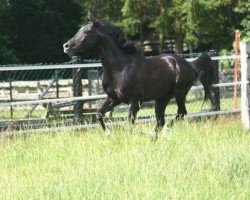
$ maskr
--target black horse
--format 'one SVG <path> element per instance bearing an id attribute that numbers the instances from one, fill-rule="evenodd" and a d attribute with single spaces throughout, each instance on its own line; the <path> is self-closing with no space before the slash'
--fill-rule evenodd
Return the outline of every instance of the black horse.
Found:
<path id="1" fill-rule="evenodd" d="M 128 117 L 130 122 L 134 123 L 141 104 L 146 101 L 155 100 L 155 110 L 157 123 L 156 126 L 156 134 L 161 130 L 165 123 L 164 117 L 165 109 L 172 97 L 175 97 L 178 108 L 176 120 L 183 118 L 187 113 L 185 105 L 185 97 L 198 76 L 199 72 L 193 68 L 191 64 L 184 59 L 176 55 L 162 55 L 146 58 L 137 51 L 133 44 L 127 41 L 124 36 L 122 30 L 106 21 L 96 20 L 87 24 L 79 30 L 73 38 L 63 45 L 65 53 L 71 57 L 76 55 L 80 55 L 87 51 L 97 51 L 100 55 L 103 68 L 103 77 L 102 82 L 103 88 L 108 96 L 104 103 L 99 110 L 97 114 L 97 118 L 105 131 L 105 125 L 103 119 L 104 114 L 112 109 L 121 103 L 125 103 L 129 105 Z M 204 87 L 207 93 L 210 92 L 209 87 Z"/>

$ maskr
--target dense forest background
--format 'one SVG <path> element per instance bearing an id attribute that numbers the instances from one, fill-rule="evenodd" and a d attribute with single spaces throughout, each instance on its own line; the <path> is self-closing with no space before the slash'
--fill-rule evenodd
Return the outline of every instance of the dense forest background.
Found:
<path id="1" fill-rule="evenodd" d="M 175 53 L 182 53 L 184 44 L 191 48 L 195 48 L 201 51 L 212 49 L 219 51 L 232 49 L 235 29 L 240 29 L 241 37 L 250 38 L 250 0 L 141 0 L 0 0 L 0 64 L 23 63 L 58 63 L 70 60 L 63 52 L 62 44 L 75 34 L 76 31 L 90 19 L 107 19 L 116 24 L 122 27 L 128 37 L 141 43 L 146 40 L 158 40 L 160 52 L 164 51 L 164 41 L 168 38 L 174 38 Z"/>

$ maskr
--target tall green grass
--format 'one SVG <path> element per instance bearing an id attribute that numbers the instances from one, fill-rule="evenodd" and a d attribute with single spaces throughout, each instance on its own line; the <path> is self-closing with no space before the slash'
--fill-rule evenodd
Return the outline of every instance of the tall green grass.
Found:
<path id="1" fill-rule="evenodd" d="M 138 124 L 133 127 L 128 125 L 112 128 L 110 137 L 103 134 L 100 128 L 86 131 L 69 131 L 55 132 L 48 134 L 33 134 L 29 135 L 23 134 L 13 138 L 0 138 L 0 199 L 106 199 L 200 199 L 250 199 L 250 133 L 242 128 L 239 119 L 231 117 L 220 119 L 216 121 L 210 120 L 196 123 L 185 121 L 176 124 L 165 137 L 160 137 L 156 142 L 150 136 L 154 123 Z"/>

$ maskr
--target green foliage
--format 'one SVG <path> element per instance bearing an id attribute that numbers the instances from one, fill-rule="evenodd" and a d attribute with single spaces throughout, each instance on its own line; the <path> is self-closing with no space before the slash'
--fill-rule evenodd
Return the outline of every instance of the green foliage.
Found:
<path id="1" fill-rule="evenodd" d="M 83 21 L 82 23 L 84 23 L 91 19 L 108 19 L 114 22 L 120 21 L 121 19 L 121 10 L 123 3 L 122 5 L 122 0 L 77 0 L 78 4 L 80 5 L 82 9 Z"/>
<path id="2" fill-rule="evenodd" d="M 242 37 L 249 41 L 250 41 L 250 0 L 242 0 L 239 5 L 235 9 L 236 12 L 241 14 L 242 15 L 242 19 L 240 24 L 243 26 L 240 28 Z"/>
<path id="3" fill-rule="evenodd" d="M 5 23 L 6 14 L 8 11 L 8 5 L 6 0 L 0 0 L 0 31 L 1 29 L 0 36 L 0 64 L 5 64 L 13 62 L 18 62 L 18 61 L 13 50 L 12 48 L 11 50 L 11 44 L 10 39 L 6 32 Z"/>
<path id="4" fill-rule="evenodd" d="M 63 43 L 68 40 L 70 35 L 73 35 L 78 28 L 80 13 L 80 7 L 71 0 L 26 0 L 25 3 L 21 0 L 9 0 L 8 9 L 6 16 L 5 25 L 12 47 L 16 52 L 19 59 L 23 62 L 29 63 L 44 62 L 62 62 L 67 58 L 64 54 L 62 48 Z"/>
<path id="5" fill-rule="evenodd" d="M 139 199 L 151 200 L 166 199 L 217 199 L 238 200 L 249 199 L 250 193 L 250 184 L 249 180 L 250 174 L 250 154 L 249 150 L 250 140 L 249 133 L 241 128 L 239 118 L 233 117 L 214 121 L 210 120 L 197 123 L 184 121 L 175 125 L 167 136 L 155 141 L 149 135 L 153 128 L 153 124 L 138 124 L 133 127 L 123 125 L 113 128 L 110 136 L 106 136 L 99 128 L 91 130 L 51 132 L 47 134 L 20 135 L 11 139 L 7 138 L 0 138 L 0 186 L 1 190 L 0 199 L 105 199 Z"/>
<path id="6" fill-rule="evenodd" d="M 123 24 L 125 28 L 125 32 L 129 33 L 133 33 L 133 34 L 137 32 L 142 34 L 140 31 L 142 25 L 145 24 L 149 23 L 152 17 L 154 16 L 156 8 L 155 1 L 156 0 L 124 0 L 124 5 L 122 9 L 123 19 Z"/>
<path id="7" fill-rule="evenodd" d="M 183 1 L 176 0 L 172 0 L 169 10 L 168 18 L 172 21 L 172 25 L 175 35 L 182 34 L 184 40 L 187 44 L 196 45 L 203 44 L 207 45 L 212 43 L 213 47 L 217 49 L 224 48 L 230 48 L 232 43 L 228 43 L 228 39 L 232 41 L 235 27 L 237 23 L 236 19 L 236 15 L 233 10 L 236 5 L 236 1 L 223 1 L 225 0 L 217 1 L 191 0 Z M 182 27 L 175 26 L 177 25 Z"/>
<path id="8" fill-rule="evenodd" d="M 66 41 L 76 32 L 80 25 L 84 24 L 90 19 L 108 19 L 113 22 L 124 27 L 125 33 L 129 36 L 139 36 L 141 43 L 144 39 L 159 38 L 161 52 L 163 49 L 164 40 L 170 37 L 175 39 L 176 52 L 181 54 L 184 42 L 189 46 L 199 47 L 200 50 L 207 50 L 211 48 L 218 50 L 232 48 L 234 29 L 240 29 L 242 37 L 250 38 L 250 0 L 237 0 L 233 1 L 219 0 L 212 0 L 208 1 L 202 0 L 127 0 L 25 0 L 0 0 L 0 64 L 19 62 L 23 63 L 48 62 L 61 62 L 69 59 L 63 52 L 62 44 Z M 153 27 L 154 31 L 149 32 Z"/>
<path id="9" fill-rule="evenodd" d="M 0 64 L 19 63 L 18 62 L 17 56 L 16 58 L 14 51 L 10 48 L 10 41 L 8 37 L 8 36 L 1 34 L 3 35 L 0 35 Z"/>

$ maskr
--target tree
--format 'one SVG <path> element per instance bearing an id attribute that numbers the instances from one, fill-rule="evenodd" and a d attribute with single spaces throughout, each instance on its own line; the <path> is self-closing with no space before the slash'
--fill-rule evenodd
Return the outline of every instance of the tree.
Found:
<path id="1" fill-rule="evenodd" d="M 183 51 L 183 46 L 185 34 L 183 13 L 184 5 L 185 1 L 179 0 L 155 0 L 155 4 L 157 5 L 156 15 L 152 18 L 151 26 L 157 29 L 159 36 L 160 52 L 164 51 L 163 50 L 164 44 L 164 39 L 167 37 L 173 37 L 175 42 L 175 52 L 178 53 L 182 53 Z"/>
<path id="2" fill-rule="evenodd" d="M 250 0 L 241 0 L 243 1 L 239 1 L 239 3 L 237 7 L 235 8 L 235 12 L 238 13 L 239 13 L 240 17 L 241 17 L 240 22 L 241 27 L 239 29 L 241 30 L 241 34 L 245 39 L 250 40 Z"/>
<path id="3" fill-rule="evenodd" d="M 140 37 L 140 39 L 141 45 L 145 37 L 143 29 L 144 26 L 148 26 L 152 21 L 151 19 L 154 15 L 155 14 L 157 9 L 155 4 L 155 0 L 124 0 L 124 4 L 122 9 L 123 19 L 121 24 L 124 26 L 124 29 L 127 34 L 134 34 L 139 33 Z"/>
<path id="4" fill-rule="evenodd" d="M 130 36 L 139 35 L 141 43 L 146 39 L 158 37 L 160 44 L 160 51 L 162 52 L 164 48 L 164 40 L 167 38 L 175 38 L 175 53 L 182 53 L 184 44 L 206 50 L 210 48 L 218 49 L 231 48 L 235 29 L 240 29 L 242 34 L 246 37 L 250 38 L 250 0 L 212 0 L 208 1 L 204 0 L 136 0 L 25 0 L 0 0 L 0 63 L 13 63 L 19 61 L 25 63 L 48 62 L 61 62 L 69 59 L 63 52 L 62 44 L 66 41 L 78 30 L 80 25 L 84 24 L 90 19 L 107 19 L 118 25 L 123 26 L 125 33 Z"/>
<path id="5" fill-rule="evenodd" d="M 172 28 L 170 28 L 171 24 L 171 23 L 168 11 L 170 7 L 170 1 L 162 0 L 157 0 L 156 3 L 156 4 L 158 8 L 150 26 L 154 28 L 158 31 L 159 43 L 159 52 L 162 53 L 164 49 L 164 40 L 166 36 L 172 37 L 171 36 L 171 34 L 174 32 L 171 32 Z"/>
<path id="6" fill-rule="evenodd" d="M 25 2 L 22 0 L 9 0 L 7 19 L 5 22 L 12 45 L 21 61 L 26 63 L 47 62 L 51 63 L 54 62 L 61 62 L 69 59 L 64 55 L 62 45 L 66 41 L 75 33 L 78 28 L 80 17 L 80 7 L 72 0 L 26 0 Z"/>
<path id="7" fill-rule="evenodd" d="M 81 6 L 82 10 L 83 23 L 85 23 L 91 19 L 106 19 L 116 22 L 120 21 L 122 16 L 121 15 L 121 9 L 123 4 L 123 0 L 76 0 L 80 6 Z"/>
<path id="8" fill-rule="evenodd" d="M 200 0 L 187 0 L 183 5 L 185 8 L 183 13 L 185 25 L 185 42 L 191 45 L 195 45 L 204 44 L 216 49 L 227 48 L 231 48 L 232 42 L 227 41 L 233 41 L 233 37 L 234 31 L 238 26 L 239 24 L 237 19 L 237 15 L 234 11 L 234 7 L 237 5 L 237 1 L 227 0 L 229 1 L 221 0 L 212 0 L 208 1 Z"/>
<path id="9" fill-rule="evenodd" d="M 6 0 L 0 0 L 0 31 L 1 29 L 0 36 L 0 64 L 4 64 L 13 63 L 18 61 L 13 50 L 10 48 L 11 44 L 10 39 L 7 33 L 6 34 L 6 29 L 4 23 L 6 14 L 8 11 L 8 5 Z"/>
<path id="10" fill-rule="evenodd" d="M 239 2 L 230 0 L 227 1 L 223 0 L 212 0 L 208 1 L 202 0 L 188 0 L 184 1 L 178 0 L 172 0 L 168 1 L 164 0 L 157 0 L 156 2 L 160 5 L 162 12 L 158 12 L 158 16 L 154 20 L 155 27 L 159 30 L 162 35 L 161 37 L 173 35 L 175 40 L 175 47 L 176 53 L 182 53 L 183 47 L 184 42 L 190 46 L 205 46 L 205 49 L 210 48 L 214 48 L 218 49 L 225 48 L 231 48 L 232 42 L 227 42 L 233 40 L 233 35 L 234 31 L 239 25 L 239 15 L 233 11 Z"/>

